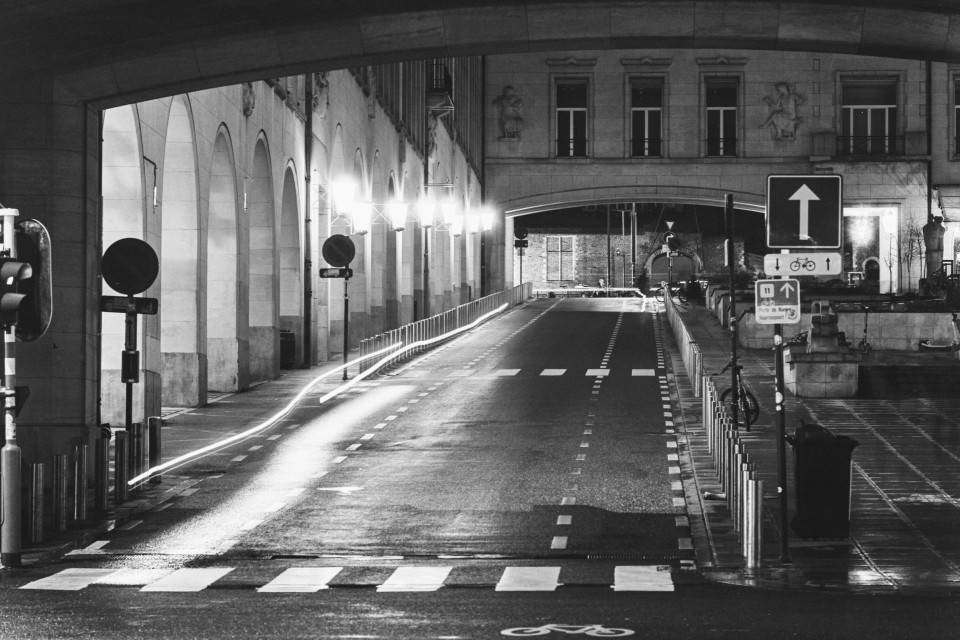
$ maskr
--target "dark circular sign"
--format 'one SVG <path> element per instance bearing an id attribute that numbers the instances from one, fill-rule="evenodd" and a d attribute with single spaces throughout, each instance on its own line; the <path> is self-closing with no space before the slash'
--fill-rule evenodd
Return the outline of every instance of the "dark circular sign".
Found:
<path id="1" fill-rule="evenodd" d="M 528 237 L 528 232 L 526 228 L 518 226 L 514 228 L 514 235 L 516 239 L 524 239 Z"/>
<path id="2" fill-rule="evenodd" d="M 113 243 L 105 252 L 101 260 L 101 272 L 105 282 L 114 290 L 125 295 L 135 295 L 148 289 L 155 281 L 159 273 L 159 263 L 157 255 L 151 246 L 145 241 L 134 238 L 124 238 Z"/>
<path id="3" fill-rule="evenodd" d="M 335 234 L 324 241 L 322 248 L 322 255 L 325 261 L 330 265 L 334 267 L 347 267 L 355 257 L 356 250 L 353 241 L 348 237 L 341 234 Z"/>

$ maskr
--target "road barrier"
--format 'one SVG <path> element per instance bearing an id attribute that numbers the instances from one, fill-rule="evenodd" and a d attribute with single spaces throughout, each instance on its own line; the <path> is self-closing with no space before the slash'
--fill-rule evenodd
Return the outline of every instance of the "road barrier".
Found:
<path id="1" fill-rule="evenodd" d="M 735 427 L 730 413 L 720 400 L 720 394 L 712 377 L 703 371 L 702 353 L 693 336 L 686 325 L 672 298 L 666 298 L 665 303 L 666 315 L 679 348 L 685 371 L 692 385 L 695 397 L 702 397 L 702 423 L 704 427 L 709 452 L 729 510 L 734 529 L 739 536 L 741 552 L 748 570 L 759 568 L 761 563 L 762 537 L 762 492 L 763 482 L 758 477 L 758 472 L 740 432 Z"/>
<path id="2" fill-rule="evenodd" d="M 516 305 L 532 296 L 532 283 L 526 283 L 486 296 L 441 313 L 370 337 L 360 341 L 358 358 L 360 371 L 363 372 L 372 367 L 393 364 L 433 346 L 436 343 L 424 344 L 471 324 L 504 305 Z M 391 347 L 398 347 L 397 353 L 385 363 L 365 357 L 371 354 Z M 416 345 L 413 349 L 400 350 L 401 345 Z"/>

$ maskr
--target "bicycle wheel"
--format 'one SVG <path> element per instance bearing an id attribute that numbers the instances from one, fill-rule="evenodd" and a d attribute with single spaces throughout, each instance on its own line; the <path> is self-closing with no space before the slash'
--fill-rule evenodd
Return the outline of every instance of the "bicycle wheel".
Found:
<path id="1" fill-rule="evenodd" d="M 682 304 L 686 304 L 687 300 L 686 296 L 683 290 L 683 287 L 678 287 L 674 292 L 674 294 L 679 300 Z"/>
<path id="2" fill-rule="evenodd" d="M 664 288 L 662 287 L 658 289 L 657 288 L 655 296 L 657 301 L 661 303 L 665 302 L 664 301 Z"/>
<path id="3" fill-rule="evenodd" d="M 758 402 L 751 392 L 741 386 L 738 405 L 738 417 L 743 420 L 745 425 L 749 426 L 753 424 L 758 420 L 760 411 Z M 730 406 L 732 397 L 732 388 L 729 388 L 721 394 L 721 402 L 732 414 L 732 406 Z"/>

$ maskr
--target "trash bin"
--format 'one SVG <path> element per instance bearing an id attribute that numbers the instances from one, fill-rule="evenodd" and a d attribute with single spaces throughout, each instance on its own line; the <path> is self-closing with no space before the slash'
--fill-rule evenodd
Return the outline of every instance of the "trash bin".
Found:
<path id="1" fill-rule="evenodd" d="M 280 330 L 280 363 L 281 369 L 293 369 L 296 365 L 296 338 L 294 332 L 286 330 Z"/>
<path id="2" fill-rule="evenodd" d="M 845 538 L 849 536 L 851 484 L 851 463 L 852 451 L 859 443 L 848 436 L 837 436 L 821 425 L 802 423 L 793 436 L 786 438 L 794 449 L 795 463 L 795 494 L 796 514 L 792 521 L 793 528 L 801 538 Z"/>

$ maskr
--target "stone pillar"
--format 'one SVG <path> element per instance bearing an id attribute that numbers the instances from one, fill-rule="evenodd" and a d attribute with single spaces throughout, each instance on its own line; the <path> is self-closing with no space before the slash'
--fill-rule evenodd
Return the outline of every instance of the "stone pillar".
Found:
<path id="1" fill-rule="evenodd" d="M 846 344 L 840 344 L 838 336 L 838 316 L 828 301 L 814 301 L 811 306 L 811 324 L 806 345 L 795 345 L 785 349 L 785 382 L 787 389 L 799 397 L 853 397 L 857 394 L 859 366 L 861 355 L 858 351 L 851 351 Z"/>
<path id="2" fill-rule="evenodd" d="M 101 112 L 76 101 L 69 92 L 52 80 L 28 78 L 15 83 L 0 98 L 0 200 L 6 207 L 19 209 L 21 219 L 35 218 L 44 224 L 51 234 L 53 262 L 53 318 L 49 332 L 33 343 L 17 342 L 17 384 L 31 386 L 31 396 L 18 418 L 18 443 L 22 447 L 24 464 L 72 451 L 72 445 L 91 443 L 98 419 L 99 359 L 99 258 L 101 253 L 99 220 L 100 150 Z"/>

